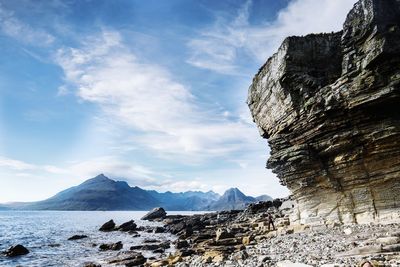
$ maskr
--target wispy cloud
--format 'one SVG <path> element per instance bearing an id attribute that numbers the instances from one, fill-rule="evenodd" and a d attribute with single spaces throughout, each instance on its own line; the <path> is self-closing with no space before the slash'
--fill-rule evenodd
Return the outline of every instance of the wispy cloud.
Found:
<path id="1" fill-rule="evenodd" d="M 293 35 L 304 35 L 309 33 L 328 32 L 340 30 L 347 14 L 356 0 L 339 0 L 335 1 L 327 0 L 292 0 L 288 6 L 280 11 L 275 21 L 252 25 L 249 21 L 249 16 L 251 9 L 251 1 L 247 1 L 239 11 L 236 17 L 230 21 L 222 17 L 218 18 L 213 26 L 207 28 L 200 31 L 198 36 L 187 43 L 190 53 L 187 62 L 194 66 L 226 74 L 237 74 L 240 69 L 239 54 L 244 54 L 252 58 L 261 65 L 266 59 L 274 53 L 285 37 Z"/>
<path id="2" fill-rule="evenodd" d="M 100 172 L 111 178 L 118 179 L 128 180 L 130 184 L 140 186 L 147 186 L 160 185 L 156 178 L 162 176 L 162 175 L 144 166 L 123 160 L 117 158 L 112 156 L 108 156 L 104 157 L 93 158 L 89 160 L 83 161 L 77 163 L 73 163 L 66 167 L 68 172 L 71 174 L 79 174 L 80 178 L 86 179 L 89 177 L 93 177 L 99 174 Z"/>
<path id="3" fill-rule="evenodd" d="M 2 168 L 6 168 L 13 171 L 23 172 L 32 171 L 43 171 L 48 173 L 59 174 L 64 173 L 66 172 L 62 169 L 55 166 L 49 165 L 37 165 L 14 159 L 0 156 L 0 167 Z"/>
<path id="4" fill-rule="evenodd" d="M 47 32 L 40 29 L 36 29 L 25 23 L 16 17 L 15 17 L 13 12 L 6 9 L 0 4 L 0 29 L 2 33 L 16 39 L 29 44 L 37 46 L 48 46 L 55 42 L 55 37 Z"/>
<path id="5" fill-rule="evenodd" d="M 233 120 L 212 110 L 207 110 L 197 103 L 197 99 L 193 96 L 188 87 L 176 81 L 167 70 L 153 63 L 149 64 L 140 59 L 124 44 L 122 36 L 116 31 L 104 31 L 100 34 L 89 38 L 83 42 L 80 48 L 64 48 L 59 50 L 56 59 L 64 71 L 66 83 L 70 86 L 77 88 L 76 94 L 79 98 L 99 105 L 106 116 L 111 117 L 114 122 L 127 129 L 127 136 L 134 133 L 136 144 L 156 152 L 161 156 L 184 155 L 190 155 L 200 157 L 222 156 L 239 149 L 253 141 L 256 136 L 253 126 L 243 122 L 239 119 Z M 186 161 L 195 159 L 186 157 Z"/>

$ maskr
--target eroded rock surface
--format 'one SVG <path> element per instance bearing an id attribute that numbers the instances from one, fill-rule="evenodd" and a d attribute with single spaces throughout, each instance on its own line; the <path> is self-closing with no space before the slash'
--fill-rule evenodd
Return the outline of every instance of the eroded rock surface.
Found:
<path id="1" fill-rule="evenodd" d="M 291 219 L 305 224 L 317 224 L 338 221 L 344 223 L 361 223 L 373 221 L 387 221 L 400 219 L 400 0 L 360 0 L 349 13 L 341 32 L 326 34 L 314 34 L 302 37 L 288 37 L 274 55 L 265 64 L 254 78 L 249 90 L 248 105 L 262 136 L 268 140 L 272 152 L 267 164 L 278 176 L 282 184 L 289 188 L 298 204 L 298 210 Z"/>

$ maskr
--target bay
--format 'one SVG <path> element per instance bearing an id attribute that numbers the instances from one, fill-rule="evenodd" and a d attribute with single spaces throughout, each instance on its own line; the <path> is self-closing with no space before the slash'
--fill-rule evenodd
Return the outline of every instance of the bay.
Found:
<path id="1" fill-rule="evenodd" d="M 28 248 L 30 253 L 21 257 L 10 258 L 0 255 L 0 266 L 27 266 L 31 267 L 36 266 L 83 266 L 85 262 L 96 262 L 102 264 L 102 266 L 107 266 L 105 259 L 116 255 L 119 252 L 111 251 L 99 251 L 98 246 L 102 243 L 111 243 L 122 241 L 124 246 L 121 251 L 129 250 L 130 246 L 143 244 L 144 239 L 156 239 L 162 241 L 172 241 L 177 238 L 171 234 L 161 233 L 152 233 L 140 232 L 140 237 L 134 237 L 127 233 L 117 231 L 109 232 L 102 232 L 98 231 L 99 227 L 105 222 L 111 219 L 118 225 L 133 219 L 138 226 L 150 226 L 154 227 L 162 224 L 155 222 L 143 221 L 139 219 L 147 212 L 143 211 L 0 211 L 0 251 L 3 251 L 12 245 L 21 244 Z M 87 235 L 88 238 L 73 241 L 69 241 L 68 238 L 76 234 Z M 193 214 L 193 212 L 168 212 L 168 214 Z M 153 256 L 148 252 L 144 252 L 144 256 Z"/>

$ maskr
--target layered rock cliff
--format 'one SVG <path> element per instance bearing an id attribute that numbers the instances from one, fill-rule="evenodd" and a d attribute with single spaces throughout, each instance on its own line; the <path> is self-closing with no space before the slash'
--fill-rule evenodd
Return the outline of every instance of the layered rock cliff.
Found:
<path id="1" fill-rule="evenodd" d="M 395 220 L 400 218 L 400 0 L 359 0 L 348 15 L 341 32 L 326 34 L 313 34 L 302 37 L 287 37 L 277 52 L 265 64 L 254 78 L 249 90 L 248 104 L 261 135 L 268 140 L 271 150 L 267 165 L 291 191 L 298 204 L 298 212 L 295 217 L 299 222 L 308 224 L 338 221 L 345 223 Z"/>

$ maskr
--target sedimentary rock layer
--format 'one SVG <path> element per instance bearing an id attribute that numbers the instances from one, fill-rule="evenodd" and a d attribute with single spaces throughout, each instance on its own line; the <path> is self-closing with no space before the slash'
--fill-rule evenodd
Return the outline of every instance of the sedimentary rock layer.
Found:
<path id="1" fill-rule="evenodd" d="M 254 78 L 249 90 L 248 104 L 261 135 L 268 140 L 271 150 L 267 165 L 292 192 L 298 203 L 298 212 L 295 217 L 302 223 L 321 223 L 329 221 L 352 222 L 386 221 L 400 219 L 400 0 L 362 0 L 357 2 L 348 15 L 341 32 L 326 34 L 314 34 L 303 37 L 287 37 L 277 52 L 265 64 Z"/>

